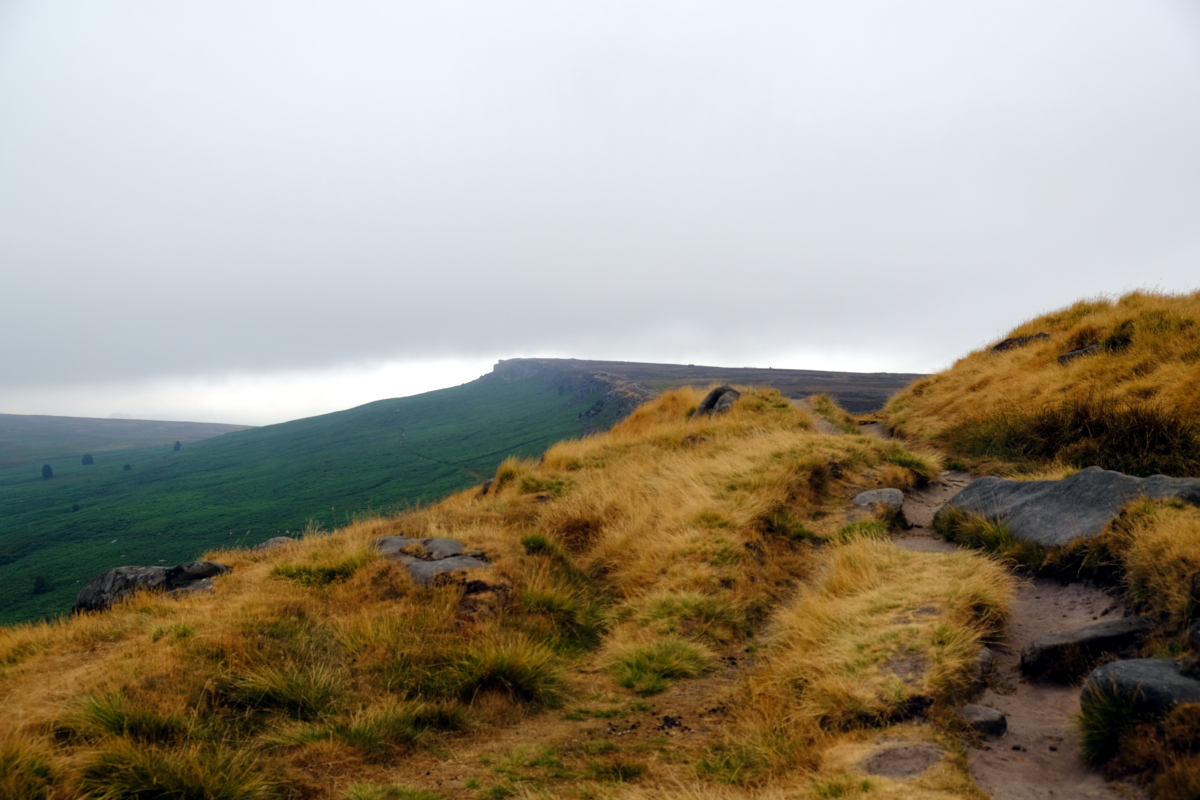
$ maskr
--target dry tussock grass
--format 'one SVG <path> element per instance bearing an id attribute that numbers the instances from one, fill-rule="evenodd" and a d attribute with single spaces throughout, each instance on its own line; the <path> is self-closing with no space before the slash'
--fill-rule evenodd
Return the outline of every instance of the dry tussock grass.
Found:
<path id="1" fill-rule="evenodd" d="M 1000 617 L 971 617 L 968 608 L 1000 609 L 981 585 L 985 561 L 968 580 L 955 559 L 944 560 L 950 579 L 912 580 L 937 569 L 933 556 L 901 553 L 889 544 L 853 537 L 843 546 L 850 496 L 865 485 L 913 486 L 938 466 L 935 458 L 867 437 L 817 435 L 810 417 L 772 391 L 748 390 L 729 412 L 717 418 L 688 419 L 703 393 L 682 388 L 643 406 L 609 433 L 554 445 L 540 461 L 507 459 L 486 496 L 469 491 L 392 519 L 366 519 L 331 534 L 310 533 L 299 544 L 264 552 L 229 550 L 205 555 L 232 567 L 212 595 L 131 597 L 103 613 L 0 630 L 0 688 L 7 710 L 0 732 L 7 784 L 47 787 L 54 797 L 74 797 L 108 784 L 129 796 L 158 796 L 144 782 L 156 772 L 204 797 L 344 797 L 358 781 L 403 781 L 403 752 L 511 724 L 562 702 L 580 668 L 605 669 L 613 682 L 643 695 L 664 690 L 672 681 L 705 674 L 722 652 L 740 652 L 773 610 L 809 580 L 779 624 L 771 669 L 751 693 L 752 707 L 762 709 L 763 738 L 794 749 L 798 730 L 837 728 L 865 713 L 881 719 L 908 694 L 930 691 L 946 698 L 957 691 L 968 652 Z M 455 538 L 487 553 L 493 568 L 433 587 L 416 587 L 403 567 L 381 558 L 371 546 L 378 537 L 396 535 Z M 901 643 L 930 660 L 930 676 L 910 690 L 882 677 L 876 656 Z M 839 663 L 871 676 L 867 690 L 838 683 Z M 794 695 L 801 674 L 816 688 Z M 868 663 L 851 655 L 861 644 L 871 655 Z"/>
<path id="2" fill-rule="evenodd" d="M 1200 474 L 1200 292 L 1181 296 L 1137 291 L 1118 298 L 1084 301 L 1020 324 L 1006 338 L 1046 333 L 1050 337 L 995 354 L 987 347 L 970 353 L 947 370 L 911 385 L 890 401 L 885 411 L 889 426 L 912 440 L 934 443 L 971 460 L 973 468 L 1002 474 L 1045 467 L 1058 460 L 1063 465 L 1086 466 L 1094 464 L 1135 474 Z M 1059 355 L 1096 344 L 1094 353 L 1059 365 Z"/>
<path id="3" fill-rule="evenodd" d="M 774 617 L 774 630 L 764 650 L 769 661 L 748 684 L 739 719 L 709 763 L 710 770 L 731 780 L 763 779 L 799 762 L 815 770 L 819 765 L 823 742 L 843 732 L 860 729 L 873 730 L 931 709 L 934 716 L 969 695 L 972 666 L 982 642 L 1000 635 L 1007 618 L 1013 593 L 1010 575 L 998 564 L 961 551 L 950 555 L 907 551 L 886 540 L 856 537 L 830 552 L 816 581 L 802 588 Z"/>

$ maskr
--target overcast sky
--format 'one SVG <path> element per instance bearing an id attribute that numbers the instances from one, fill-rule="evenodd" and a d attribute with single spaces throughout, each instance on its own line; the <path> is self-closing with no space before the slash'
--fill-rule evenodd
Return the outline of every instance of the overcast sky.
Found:
<path id="1" fill-rule="evenodd" d="M 1147 286 L 1174 292 L 1200 288 L 1200 3 L 1195 0 L 706 2 L 338 2 L 0 0 L 0 412 L 193 419 L 262 424 L 473 380 L 500 357 L 543 356 L 876 371 L 933 371 L 1037 313 L 1086 297 Z"/>

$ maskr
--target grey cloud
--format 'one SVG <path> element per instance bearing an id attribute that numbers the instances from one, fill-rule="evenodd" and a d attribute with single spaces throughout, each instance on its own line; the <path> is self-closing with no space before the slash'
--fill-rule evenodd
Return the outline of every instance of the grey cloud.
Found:
<path id="1" fill-rule="evenodd" d="M 14 3 L 0 13 L 0 261 L 3 265 L 0 387 L 237 371 L 320 368 L 355 360 L 485 356 L 520 352 L 651 358 L 698 350 L 715 363 L 761 363 L 761 355 L 831 346 L 896 353 L 897 370 L 937 366 L 1037 311 L 1087 295 L 1149 284 L 1176 291 L 1195 286 L 1200 230 L 1200 12 L 1186 2 L 844 3 L 156 3 Z"/>

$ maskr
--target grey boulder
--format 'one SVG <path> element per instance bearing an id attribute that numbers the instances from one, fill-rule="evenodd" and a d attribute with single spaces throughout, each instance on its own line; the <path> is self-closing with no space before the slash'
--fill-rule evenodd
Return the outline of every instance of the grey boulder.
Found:
<path id="1" fill-rule="evenodd" d="M 1184 675 L 1175 660 L 1167 658 L 1116 660 L 1099 667 L 1090 673 L 1081 691 L 1081 705 L 1084 710 L 1106 697 L 1115 697 L 1129 702 L 1131 709 L 1141 717 L 1163 717 L 1177 705 L 1200 701 L 1200 681 Z"/>
<path id="2" fill-rule="evenodd" d="M 1129 617 L 1099 623 L 1071 630 L 1046 634 L 1034 640 L 1021 652 L 1021 669 L 1026 675 L 1047 677 L 1057 680 L 1072 681 L 1089 671 L 1098 658 L 1107 654 L 1118 654 L 1138 647 L 1153 628 L 1153 622 L 1148 617 Z"/>
<path id="3" fill-rule="evenodd" d="M 1097 536 L 1118 515 L 1123 505 L 1142 496 L 1158 499 L 1176 498 L 1200 507 L 1200 479 L 1170 477 L 1161 475 L 1139 478 L 1093 466 L 1059 481 L 1013 481 L 995 477 L 980 478 L 950 500 L 938 514 L 939 518 L 951 509 L 1005 523 L 1017 539 L 1046 546 L 1066 545 L 1075 540 Z"/>
<path id="4" fill-rule="evenodd" d="M 712 414 L 718 414 L 726 412 L 740 396 L 740 392 L 728 385 L 723 385 L 712 390 L 702 401 L 694 413 L 693 418 L 697 418 Z"/>
<path id="5" fill-rule="evenodd" d="M 168 568 L 155 566 L 124 566 L 111 569 L 95 577 L 79 592 L 71 613 L 99 611 L 109 607 L 113 603 L 140 590 L 178 595 L 213 589 L 212 577 L 228 573 L 229 567 L 216 562 L 198 561 Z"/>
<path id="6" fill-rule="evenodd" d="M 438 537 L 415 539 L 402 536 L 390 536 L 375 541 L 375 548 L 386 558 L 404 565 L 416 583 L 427 586 L 439 575 L 460 570 L 487 568 L 491 566 L 481 552 L 467 549 L 463 543 L 451 539 Z"/>
<path id="7" fill-rule="evenodd" d="M 1007 731 L 1007 723 L 1006 716 L 1001 712 L 991 707 L 975 704 L 967 704 L 958 709 L 957 716 L 960 722 L 965 726 L 981 734 L 992 737 L 1003 736 Z"/>
<path id="8" fill-rule="evenodd" d="M 853 504 L 860 506 L 868 506 L 878 503 L 884 503 L 892 513 L 900 511 L 903 505 L 904 495 L 901 490 L 893 488 L 884 488 L 865 491 L 853 497 Z"/>

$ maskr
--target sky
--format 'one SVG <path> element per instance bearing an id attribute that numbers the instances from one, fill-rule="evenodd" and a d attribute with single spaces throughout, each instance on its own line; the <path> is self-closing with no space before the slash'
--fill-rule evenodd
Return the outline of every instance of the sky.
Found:
<path id="1" fill-rule="evenodd" d="M 267 424 L 474 380 L 500 358 L 532 356 L 887 372 L 935 372 L 1036 314 L 1086 298 L 1144 288 L 1176 293 L 1200 289 L 1200 3 L 1190 0 L 707 2 L 451 2 L 259 0 L 0 0 L 0 412 Z"/>

